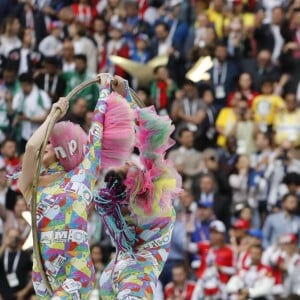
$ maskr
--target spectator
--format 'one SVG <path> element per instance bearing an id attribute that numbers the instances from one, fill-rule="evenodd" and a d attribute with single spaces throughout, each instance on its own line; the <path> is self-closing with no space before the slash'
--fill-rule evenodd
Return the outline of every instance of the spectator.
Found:
<path id="1" fill-rule="evenodd" d="M 207 14 L 209 18 L 210 22 L 212 22 L 214 25 L 215 26 L 218 37 L 221 38 L 223 37 L 223 27 L 224 19 L 223 10 L 225 2 L 224 0 L 215 0 L 211 1 L 210 5 L 207 11 Z"/>
<path id="2" fill-rule="evenodd" d="M 88 71 L 87 66 L 87 61 L 86 56 L 82 54 L 75 55 L 75 70 L 73 71 L 63 73 L 63 76 L 66 82 L 66 89 L 65 94 L 67 95 L 68 93 L 82 82 L 90 79 L 94 76 Z M 95 106 L 99 93 L 97 85 L 91 85 L 77 94 L 77 97 L 82 97 L 86 99 L 88 106 L 88 111 L 92 111 Z M 75 99 L 71 99 L 71 106 L 72 107 Z"/>
<path id="3" fill-rule="evenodd" d="M 64 94 L 65 92 L 66 87 L 66 83 L 64 79 L 60 73 L 60 63 L 56 57 L 46 57 L 43 62 L 44 64 L 44 72 L 40 73 L 35 79 L 35 81 L 39 88 L 45 90 L 43 91 L 47 92 L 52 101 L 52 103 L 57 102 L 60 96 Z"/>
<path id="4" fill-rule="evenodd" d="M 75 71 L 75 66 L 74 51 L 74 47 L 71 41 L 67 40 L 65 40 L 63 45 L 62 62 L 62 71 L 64 72 L 68 72 Z"/>
<path id="5" fill-rule="evenodd" d="M 85 122 L 85 116 L 87 112 L 87 102 L 85 98 L 77 98 L 74 102 L 73 107 L 72 105 L 71 111 L 68 112 L 62 120 L 67 120 L 72 122 L 73 123 L 78 124 L 83 128 L 84 128 Z"/>
<path id="6" fill-rule="evenodd" d="M 72 40 L 75 55 L 84 55 L 86 56 L 87 64 L 87 69 L 90 73 L 95 74 L 97 71 L 97 50 L 96 46 L 92 40 L 86 36 L 86 30 L 84 26 L 79 22 L 73 22 L 69 27 L 69 33 Z"/>
<path id="7" fill-rule="evenodd" d="M 19 237 L 21 245 L 23 245 L 31 230 L 31 226 L 27 223 L 23 217 L 23 212 L 28 211 L 26 203 L 24 197 L 20 195 L 18 195 L 14 204 L 13 211 L 7 209 L 2 205 L 0 203 L 0 216 L 3 222 L 4 226 L 4 232 L 7 232 L 10 228 L 14 228 L 20 231 L 20 233 Z M 4 237 L 3 241 L 4 245 L 7 241 L 6 242 L 6 237 Z"/>
<path id="8" fill-rule="evenodd" d="M 178 88 L 176 83 L 170 78 L 168 69 L 164 66 L 157 66 L 154 70 L 155 81 L 152 82 L 150 88 L 150 97 L 154 100 L 154 104 L 157 110 L 162 114 L 167 114 L 170 110 L 174 94 Z"/>
<path id="9" fill-rule="evenodd" d="M 296 148 L 300 147 L 300 130 L 299 126 L 300 118 L 300 111 L 297 107 L 296 95 L 292 93 L 288 93 L 284 95 L 285 106 L 285 110 L 279 112 L 276 116 L 274 121 L 275 141 L 276 145 L 281 145 L 284 141 L 289 140 Z"/>
<path id="10" fill-rule="evenodd" d="M 79 0 L 78 3 L 74 3 L 71 7 L 76 21 L 81 23 L 83 25 L 88 28 L 91 27 L 92 22 L 95 17 L 96 17 L 97 13 L 96 9 L 92 7 L 89 3 L 91 1 L 87 0 Z"/>
<path id="11" fill-rule="evenodd" d="M 224 300 L 227 299 L 226 292 L 226 285 L 230 278 L 235 272 L 234 254 L 231 248 L 225 244 L 225 234 L 226 230 L 225 226 L 221 221 L 215 220 L 210 225 L 210 242 L 190 243 L 188 246 L 188 250 L 193 253 L 199 253 L 201 260 L 201 264 L 197 271 L 197 277 L 198 279 L 196 287 L 193 294 L 192 300 L 198 300 L 208 297 L 213 297 Z"/>
<path id="12" fill-rule="evenodd" d="M 19 19 L 12 16 L 8 16 L 5 20 L 4 24 L 3 25 L 3 31 L 1 32 L 0 39 L 0 54 L 6 58 L 7 58 L 11 50 L 18 48 L 20 48 L 22 44 L 21 41 L 18 36 L 20 29 L 20 23 Z"/>
<path id="13" fill-rule="evenodd" d="M 282 209 L 280 212 L 271 214 L 267 217 L 263 228 L 264 240 L 264 247 L 267 247 L 275 243 L 280 236 L 286 233 L 293 233 L 297 235 L 299 234 L 300 224 L 300 217 L 295 215 L 296 209 L 298 204 L 296 196 L 293 194 L 286 194 L 282 200 Z"/>
<path id="14" fill-rule="evenodd" d="M 122 77 L 126 77 L 127 75 L 123 69 L 119 66 L 114 64 L 109 60 L 109 56 L 114 55 L 122 57 L 128 59 L 130 54 L 130 49 L 124 37 L 124 28 L 121 22 L 111 22 L 110 25 L 109 35 L 110 39 L 107 44 L 107 58 L 106 67 L 109 72 L 109 73 L 118 75 Z"/>
<path id="15" fill-rule="evenodd" d="M 41 60 L 42 56 L 38 51 L 35 51 L 35 41 L 33 29 L 25 28 L 22 34 L 22 44 L 20 47 L 14 48 L 9 52 L 7 59 L 9 63 L 13 64 L 16 69 L 19 75 L 23 73 L 29 72 L 33 72 L 40 67 Z"/>
<path id="16" fill-rule="evenodd" d="M 192 131 L 187 128 L 183 128 L 178 135 L 179 148 L 170 151 L 168 156 L 174 164 L 176 168 L 179 173 L 183 178 L 183 182 L 188 185 L 185 187 L 191 186 L 192 182 L 194 176 L 200 173 L 202 166 L 202 157 L 201 153 L 196 150 L 193 146 L 194 142 L 194 136 Z M 185 159 L 189 156 L 189 160 Z"/>
<path id="17" fill-rule="evenodd" d="M 165 300 L 173 300 L 175 299 L 190 300 L 192 299 L 192 295 L 195 287 L 195 282 L 188 280 L 187 279 L 188 274 L 186 269 L 184 265 L 176 264 L 178 265 L 173 266 L 172 271 L 172 282 L 169 283 L 165 288 Z"/>
<path id="18" fill-rule="evenodd" d="M 240 74 L 238 84 L 237 91 L 240 92 L 243 99 L 247 100 L 247 103 L 250 108 L 252 107 L 252 104 L 255 97 L 258 96 L 259 93 L 253 90 L 253 83 L 252 79 L 251 74 L 244 72 Z M 232 106 L 232 100 L 235 94 L 235 92 L 231 92 L 228 97 L 227 106 Z"/>
<path id="19" fill-rule="evenodd" d="M 60 38 L 62 33 L 61 28 L 62 25 L 57 21 L 55 22 L 51 22 L 49 28 L 50 34 L 43 39 L 39 44 L 39 50 L 45 57 L 60 56 L 61 56 L 62 52 L 62 48 L 63 44 Z"/>
<path id="20" fill-rule="evenodd" d="M 227 45 L 221 42 L 216 45 L 214 56 L 213 65 L 209 71 L 212 85 L 214 89 L 215 93 L 215 103 L 216 107 L 220 110 L 222 108 L 226 106 L 226 99 L 229 93 L 233 91 L 235 82 L 237 79 L 239 72 L 239 66 L 234 62 L 229 59 L 228 54 Z"/>
<path id="21" fill-rule="evenodd" d="M 238 297 L 238 299 L 244 300 L 249 299 L 260 299 L 265 300 L 271 294 L 274 284 L 274 280 L 273 275 L 271 269 L 265 266 L 261 263 L 263 248 L 259 245 L 252 245 L 250 251 L 251 265 L 239 271 L 238 275 L 232 277 L 228 283 L 227 290 L 230 295 L 234 295 Z"/>
<path id="22" fill-rule="evenodd" d="M 265 132 L 270 132 L 274 123 L 275 116 L 280 110 L 284 108 L 284 103 L 281 97 L 274 94 L 274 87 L 272 79 L 268 79 L 266 78 L 263 82 L 261 88 L 261 94 L 254 98 L 252 107 L 254 114 L 254 120 L 260 131 Z"/>
<path id="23" fill-rule="evenodd" d="M 20 131 L 17 136 L 17 140 L 19 143 L 19 154 L 24 152 L 26 143 L 32 134 L 45 119 L 49 110 L 51 105 L 51 101 L 49 97 L 45 91 L 39 89 L 34 83 L 32 75 L 29 73 L 22 73 L 19 78 L 21 85 L 21 91 L 16 94 L 13 99 L 12 107 L 17 117 L 14 119 L 13 126 L 20 126 Z"/>
<path id="24" fill-rule="evenodd" d="M 224 222 L 228 227 L 230 220 L 229 222 L 230 214 L 230 200 L 224 195 L 220 193 L 217 189 L 216 180 L 212 174 L 208 173 L 201 176 L 199 181 L 200 193 L 196 198 L 199 203 L 211 203 L 213 210 L 214 214 L 216 218 Z"/>
<path id="25" fill-rule="evenodd" d="M 94 19 L 93 26 L 93 38 L 96 43 L 97 48 L 98 52 L 98 72 L 102 72 L 104 69 L 106 62 L 106 56 L 107 38 L 108 36 L 107 31 L 108 27 L 106 22 L 104 18 L 99 16 Z"/>
<path id="26" fill-rule="evenodd" d="M 100 286 L 100 278 L 105 266 L 104 261 L 103 252 L 103 248 L 98 244 L 92 244 L 90 247 L 91 258 L 95 268 L 96 277 L 95 284 L 95 290 L 98 290 Z"/>
<path id="27" fill-rule="evenodd" d="M 30 254 L 22 250 L 20 246 L 19 230 L 12 228 L 7 231 L 7 244 L 2 245 L 1 249 L 0 264 L 0 294 L 4 300 L 15 300 L 24 299 L 29 295 L 33 288 L 32 281 L 30 278 L 30 275 L 32 267 L 32 261 L 30 257 Z"/>
<path id="28" fill-rule="evenodd" d="M 270 79 L 273 82 L 278 82 L 280 78 L 280 72 L 278 68 L 272 62 L 272 53 L 268 50 L 264 49 L 260 51 L 259 51 L 256 57 L 256 60 L 243 60 L 243 62 L 242 67 L 244 72 L 250 73 L 253 79 L 253 86 L 254 90 L 259 91 L 261 88 L 263 83 L 266 79 Z"/>
<path id="29" fill-rule="evenodd" d="M 264 24 L 256 29 L 254 33 L 255 41 L 256 39 L 258 51 L 265 49 L 269 50 L 272 54 L 272 63 L 278 64 L 282 49 L 284 44 L 284 40 L 281 33 L 281 26 L 284 20 L 284 13 L 282 7 L 278 6 L 272 9 L 272 14 L 271 23 L 267 24 Z"/>
<path id="30" fill-rule="evenodd" d="M 187 79 L 183 86 L 183 90 L 184 92 L 183 96 L 175 100 L 172 109 L 171 113 L 172 119 L 176 122 L 177 126 L 177 132 L 181 127 L 186 127 L 195 134 L 196 139 L 198 132 L 201 132 L 201 125 L 204 121 L 206 116 L 205 110 L 206 106 L 199 97 L 196 85 L 192 82 Z"/>

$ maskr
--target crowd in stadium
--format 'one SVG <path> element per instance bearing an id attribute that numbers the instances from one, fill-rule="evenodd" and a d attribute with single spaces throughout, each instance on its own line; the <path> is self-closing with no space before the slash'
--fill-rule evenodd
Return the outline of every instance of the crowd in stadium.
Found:
<path id="1" fill-rule="evenodd" d="M 177 216 L 171 241 L 171 250 L 158 284 L 154 300 L 195 300 L 300 299 L 300 74 L 300 29 L 300 0 L 104 0 L 1 0 L 0 7 L 0 234 L 0 298 L 7 300 L 37 299 L 33 292 L 31 277 L 32 262 L 31 251 L 21 249 L 30 232 L 30 226 L 23 217 L 23 212 L 29 210 L 13 176 L 20 168 L 26 143 L 32 134 L 45 119 L 53 103 L 84 81 L 95 77 L 99 73 L 111 73 L 127 79 L 145 105 L 154 105 L 161 115 L 169 115 L 176 126 L 174 134 L 176 145 L 167 155 L 183 178 L 183 192 L 174 202 Z M 89 235 L 92 257 L 97 273 L 95 290 L 90 299 L 97 299 L 98 282 L 103 268 L 115 251 L 98 217 L 92 208 L 90 212 Z M 92 85 L 72 99 L 69 111 L 64 118 L 78 124 L 88 132 L 98 95 L 98 86 Z M 148 68 L 152 59 L 167 58 L 153 68 L 146 79 L 128 71 L 128 67 L 116 64 L 110 59 L 112 55 L 127 59 Z M 197 69 L 199 81 L 187 79 L 186 74 L 200 58 L 211 57 L 211 68 L 203 76 L 201 68 Z"/>

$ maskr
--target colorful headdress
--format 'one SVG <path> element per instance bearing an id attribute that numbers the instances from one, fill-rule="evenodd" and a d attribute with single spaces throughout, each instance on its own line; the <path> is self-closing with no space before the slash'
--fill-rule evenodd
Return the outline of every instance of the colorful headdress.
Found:
<path id="1" fill-rule="evenodd" d="M 64 121 L 56 124 L 53 129 L 50 136 L 50 142 L 54 149 L 57 157 L 59 161 L 65 170 L 69 171 L 73 169 L 81 163 L 84 157 L 85 153 L 85 148 L 87 144 L 87 136 L 83 129 L 78 125 L 68 121 Z"/>

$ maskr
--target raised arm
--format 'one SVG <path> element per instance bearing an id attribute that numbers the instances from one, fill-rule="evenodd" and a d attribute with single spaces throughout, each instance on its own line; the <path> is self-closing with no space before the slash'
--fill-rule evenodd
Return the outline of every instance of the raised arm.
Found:
<path id="1" fill-rule="evenodd" d="M 157 216 L 162 216 L 170 213 L 172 206 L 172 200 L 179 193 L 181 185 L 181 179 L 177 172 L 171 163 L 165 159 L 165 153 L 174 143 L 170 136 L 174 129 L 168 116 L 162 117 L 157 115 L 153 107 L 136 110 L 136 120 L 137 124 L 136 133 L 137 146 L 140 153 L 140 159 L 143 166 L 143 170 L 133 167 L 129 169 L 125 184 L 130 198 L 130 204 L 131 208 L 135 214 L 146 217 Z"/>
<path id="2" fill-rule="evenodd" d="M 27 142 L 22 164 L 22 169 L 19 180 L 19 187 L 25 198 L 27 202 L 30 200 L 31 194 L 31 190 L 33 181 L 35 174 L 38 161 L 37 160 L 38 153 L 41 146 L 44 140 L 45 135 L 48 127 L 53 116 L 56 110 L 59 109 L 61 113 L 60 114 L 59 119 L 63 117 L 67 111 L 69 106 L 69 101 L 65 98 L 60 98 L 58 102 L 53 105 L 50 113 L 47 117 L 43 124 L 38 128 Z"/>

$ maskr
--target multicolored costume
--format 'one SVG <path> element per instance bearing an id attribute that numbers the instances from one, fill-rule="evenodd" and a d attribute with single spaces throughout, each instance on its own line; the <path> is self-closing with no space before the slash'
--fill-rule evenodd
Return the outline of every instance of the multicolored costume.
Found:
<path id="1" fill-rule="evenodd" d="M 170 241 L 175 217 L 175 213 L 172 204 L 172 199 L 180 190 L 180 179 L 175 170 L 164 158 L 165 151 L 173 144 L 170 135 L 174 129 L 168 117 L 158 117 L 153 108 L 145 108 L 136 111 L 137 133 L 136 131 L 137 144 L 140 154 L 140 159 L 144 169 L 140 170 L 136 167 L 130 167 L 124 182 L 113 178 L 107 185 L 96 194 L 94 200 L 96 207 L 117 250 L 115 258 L 111 261 L 104 271 L 100 280 L 100 294 L 102 300 L 121 299 L 153 299 L 154 293 L 158 279 L 168 255 L 170 248 Z M 122 215 L 123 205 L 128 205 L 130 213 L 127 217 Z"/>
<path id="2" fill-rule="evenodd" d="M 96 180 L 100 170 L 101 150 L 103 155 L 102 140 L 104 119 L 107 108 L 107 98 L 110 97 L 110 80 L 107 80 L 105 86 L 100 92 L 99 98 L 93 118 L 93 122 L 90 131 L 83 161 L 75 168 L 67 172 L 47 186 L 39 186 L 38 191 L 37 216 L 38 237 L 40 245 L 42 261 L 45 269 L 46 274 L 53 291 L 53 295 L 49 295 L 44 284 L 34 258 L 33 273 L 33 282 L 36 293 L 39 299 L 88 299 L 88 294 L 92 289 L 95 273 L 90 255 L 87 232 L 87 212 L 93 198 L 93 191 Z M 59 162 L 54 165 L 50 166 L 50 170 L 57 172 L 66 170 Z M 72 140 L 68 145 L 70 152 L 76 148 Z M 123 98 L 114 93 L 113 97 L 119 97 L 121 101 L 126 102 Z M 64 135 L 59 138 L 65 139 Z"/>

